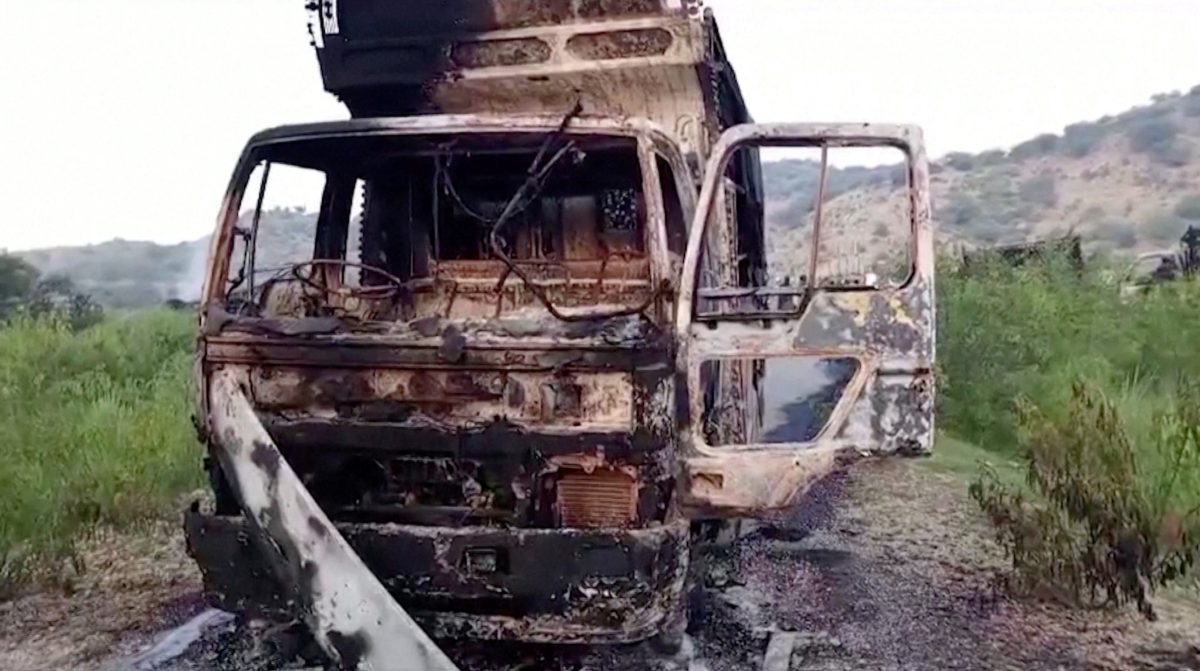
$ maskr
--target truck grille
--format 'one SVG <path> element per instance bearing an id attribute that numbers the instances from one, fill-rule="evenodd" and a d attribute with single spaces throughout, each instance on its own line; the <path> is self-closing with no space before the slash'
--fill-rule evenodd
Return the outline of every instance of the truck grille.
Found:
<path id="1" fill-rule="evenodd" d="M 628 528 L 635 522 L 637 515 L 637 486 L 634 476 L 622 471 L 609 469 L 597 469 L 590 473 L 584 471 L 568 472 L 560 477 L 557 487 L 557 507 L 560 524 L 565 527 L 592 529 L 599 528 Z"/>

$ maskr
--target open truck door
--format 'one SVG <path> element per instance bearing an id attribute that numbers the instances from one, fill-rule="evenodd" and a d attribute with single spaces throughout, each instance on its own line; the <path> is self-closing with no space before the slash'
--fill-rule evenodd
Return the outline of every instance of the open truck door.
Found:
<path id="1" fill-rule="evenodd" d="M 866 124 L 741 125 L 726 131 L 711 157 L 688 244 L 679 293 L 677 381 L 682 462 L 681 507 L 692 518 L 749 517 L 789 506 L 817 480 L 843 464 L 864 456 L 929 453 L 934 442 L 934 379 L 935 337 L 934 252 L 930 213 L 928 164 L 919 127 Z M 812 203 L 791 228 L 766 221 L 771 202 L 757 207 L 759 248 L 777 258 L 755 260 L 753 249 L 721 250 L 722 246 L 756 238 L 744 214 L 731 215 L 729 182 L 742 151 L 755 158 L 765 149 L 806 151 L 821 166 Z M 900 160 L 888 181 L 834 190 L 830 153 L 846 149 L 861 151 L 889 150 Z M 883 242 L 870 253 L 860 250 L 832 259 L 840 240 L 867 219 L 853 208 L 884 207 L 891 202 L 902 241 Z"/>

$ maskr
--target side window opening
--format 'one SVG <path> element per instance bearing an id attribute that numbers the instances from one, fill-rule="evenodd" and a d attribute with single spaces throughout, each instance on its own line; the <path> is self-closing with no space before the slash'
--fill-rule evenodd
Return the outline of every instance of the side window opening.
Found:
<path id="1" fill-rule="evenodd" d="M 365 212 L 366 182 L 360 179 L 354 181 L 353 196 L 348 224 L 345 259 L 348 263 L 343 280 L 346 286 L 355 287 L 363 286 L 365 273 L 360 266 L 366 262 L 363 255 L 363 223 Z"/>
<path id="2" fill-rule="evenodd" d="M 679 190 L 677 177 L 669 162 L 661 156 L 656 156 L 656 162 L 660 191 L 662 195 L 664 208 L 664 222 L 666 227 L 668 248 L 670 253 L 681 258 L 686 251 L 688 223 L 686 219 L 686 214 Z"/>
<path id="3" fill-rule="evenodd" d="M 700 274 L 697 319 L 743 315 L 748 318 L 793 314 L 804 306 L 804 297 L 813 290 L 873 290 L 904 285 L 912 271 L 914 243 L 908 187 L 907 156 L 892 147 L 813 146 L 809 147 L 756 147 L 737 150 L 727 167 L 725 187 L 711 211 Z M 762 176 L 753 169 L 756 152 L 762 156 Z"/>
<path id="4" fill-rule="evenodd" d="M 232 308 L 238 312 L 248 303 L 258 304 L 266 287 L 296 264 L 313 260 L 318 223 L 326 181 L 324 172 L 294 166 L 263 161 L 255 167 L 250 177 L 234 231 L 235 241 L 231 259 L 227 294 Z"/>

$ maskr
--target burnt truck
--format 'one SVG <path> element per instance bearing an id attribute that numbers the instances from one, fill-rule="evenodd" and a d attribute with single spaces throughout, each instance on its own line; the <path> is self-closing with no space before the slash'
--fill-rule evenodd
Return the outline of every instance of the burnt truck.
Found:
<path id="1" fill-rule="evenodd" d="M 793 504 L 820 477 L 858 457 L 929 452 L 934 439 L 934 264 L 926 154 L 917 127 L 879 124 L 753 124 L 711 13 L 681 0 L 505 0 L 333 2 L 311 2 L 313 38 L 327 88 L 352 111 L 350 120 L 276 128 L 253 136 L 235 168 L 213 237 L 200 321 L 197 416 L 216 504 L 190 508 L 184 525 L 213 603 L 237 613 L 322 620 L 343 661 L 361 655 L 362 639 L 331 623 L 341 566 L 365 566 L 400 608 L 433 638 L 588 644 L 679 639 L 697 522 L 765 515 Z M 904 213 L 907 237 L 905 276 L 895 283 L 822 278 L 821 197 L 815 205 L 812 249 L 789 282 L 768 282 L 760 147 L 861 147 L 898 148 L 905 157 Z M 764 381 L 778 362 L 819 391 L 789 405 L 784 430 L 765 430 Z M 307 209 L 272 206 L 289 199 Z"/>

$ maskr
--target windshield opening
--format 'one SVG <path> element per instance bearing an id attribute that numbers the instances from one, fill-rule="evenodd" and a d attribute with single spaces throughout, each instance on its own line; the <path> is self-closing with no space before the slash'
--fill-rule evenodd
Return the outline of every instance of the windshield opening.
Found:
<path id="1" fill-rule="evenodd" d="M 545 136 L 532 133 L 502 136 L 356 136 L 293 141 L 259 148 L 253 173 L 244 181 L 226 294 L 233 313 L 272 318 L 347 317 L 368 321 L 408 321 L 432 317 L 448 319 L 497 318 L 549 311 L 556 315 L 602 316 L 649 305 L 653 299 L 648 238 L 651 230 L 636 139 L 622 137 L 570 134 L 569 148 L 529 196 L 522 199 L 497 230 L 496 223 L 525 183 Z"/>

